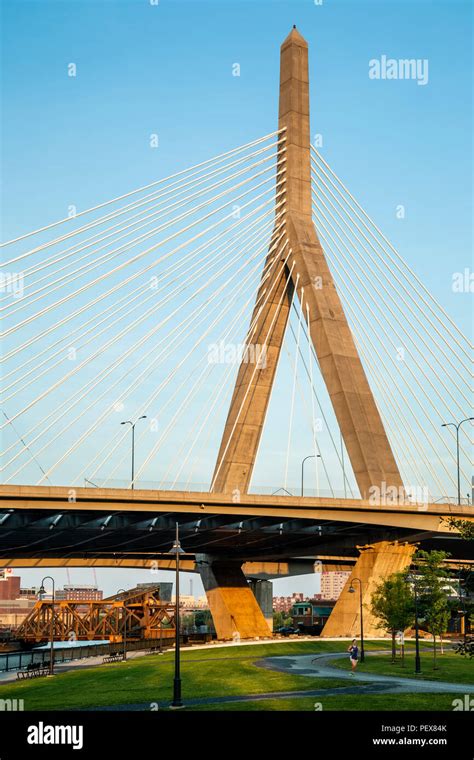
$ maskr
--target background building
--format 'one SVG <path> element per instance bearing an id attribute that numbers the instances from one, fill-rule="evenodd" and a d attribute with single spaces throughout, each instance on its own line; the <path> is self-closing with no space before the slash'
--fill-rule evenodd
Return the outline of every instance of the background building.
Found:
<path id="1" fill-rule="evenodd" d="M 15 576 L 10 568 L 6 568 L 0 571 L 0 629 L 7 629 L 14 628 L 21 624 L 32 608 L 37 598 L 21 593 L 21 580 L 20 576 Z"/>
<path id="2" fill-rule="evenodd" d="M 103 599 L 103 591 L 98 589 L 96 585 L 79 585 L 76 584 L 72 585 L 65 585 L 62 589 L 58 589 L 55 593 L 55 597 L 57 601 L 64 600 L 79 601 L 88 600 L 99 601 Z"/>
<path id="3" fill-rule="evenodd" d="M 273 611 L 276 612 L 290 613 L 291 610 L 294 604 L 300 601 L 304 601 L 304 594 L 300 592 L 294 593 L 290 596 L 273 596 Z"/>
<path id="4" fill-rule="evenodd" d="M 201 596 L 196 599 L 193 595 L 188 595 L 180 594 L 180 608 L 184 608 L 186 610 L 205 610 L 209 609 L 209 607 L 206 596 Z M 171 599 L 172 603 L 175 604 L 175 595 L 173 595 Z"/>
<path id="5" fill-rule="evenodd" d="M 350 571 L 323 571 L 321 574 L 321 598 L 324 600 L 337 600 L 343 589 L 350 575 Z"/>
<path id="6" fill-rule="evenodd" d="M 20 584 L 21 580 L 19 576 L 14 576 L 12 571 L 10 568 L 6 568 L 0 572 L 0 600 L 9 600 L 16 599 L 20 594 Z"/>

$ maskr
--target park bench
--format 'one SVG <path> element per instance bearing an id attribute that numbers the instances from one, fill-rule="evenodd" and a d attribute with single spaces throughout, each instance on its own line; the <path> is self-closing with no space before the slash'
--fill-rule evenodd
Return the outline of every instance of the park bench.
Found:
<path id="1" fill-rule="evenodd" d="M 118 662 L 122 660 L 123 660 L 123 653 L 113 652 L 103 658 L 103 663 L 107 663 Z"/>
<path id="2" fill-rule="evenodd" d="M 49 670 L 49 665 L 44 665 L 40 663 L 30 663 L 26 668 L 17 672 L 17 679 L 29 679 L 48 675 L 50 671 Z"/>

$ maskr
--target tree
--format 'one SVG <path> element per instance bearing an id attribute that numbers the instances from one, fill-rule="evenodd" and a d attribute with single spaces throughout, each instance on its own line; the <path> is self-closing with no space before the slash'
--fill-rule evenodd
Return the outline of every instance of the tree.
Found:
<path id="1" fill-rule="evenodd" d="M 472 521 L 464 520 L 452 517 L 449 517 L 446 521 L 451 527 L 456 528 L 459 532 L 462 538 L 466 540 L 474 540 L 474 522 Z"/>
<path id="2" fill-rule="evenodd" d="M 289 614 L 284 612 L 277 612 L 273 611 L 273 625 L 274 631 L 281 627 L 289 626 L 293 626 L 293 620 Z"/>
<path id="3" fill-rule="evenodd" d="M 407 572 L 400 572 L 391 575 L 377 586 L 371 598 L 371 612 L 379 621 L 377 627 L 389 632 L 392 637 L 392 662 L 395 662 L 396 652 L 395 638 L 398 631 L 403 631 L 414 622 L 414 597 L 407 579 Z"/>
<path id="4" fill-rule="evenodd" d="M 443 551 L 434 551 L 428 552 L 421 550 L 416 553 L 414 560 L 417 564 L 417 580 L 419 597 L 420 613 L 424 626 L 433 635 L 433 669 L 437 669 L 437 636 L 442 639 L 442 635 L 446 632 L 450 615 L 450 604 L 445 580 L 452 574 L 443 564 L 450 555 Z M 443 652 L 441 639 L 441 654 Z"/>
<path id="5" fill-rule="evenodd" d="M 474 658 L 474 637 L 467 637 L 466 639 L 458 643 L 455 648 L 455 652 L 464 656 L 468 657 L 470 659 Z"/>

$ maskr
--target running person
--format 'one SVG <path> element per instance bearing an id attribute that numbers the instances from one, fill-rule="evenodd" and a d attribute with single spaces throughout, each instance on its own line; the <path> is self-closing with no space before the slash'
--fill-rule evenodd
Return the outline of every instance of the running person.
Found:
<path id="1" fill-rule="evenodd" d="M 353 639 L 352 643 L 347 651 L 350 653 L 351 671 L 353 675 L 355 671 L 358 663 L 358 655 L 359 651 L 358 647 L 356 643 L 356 639 Z"/>

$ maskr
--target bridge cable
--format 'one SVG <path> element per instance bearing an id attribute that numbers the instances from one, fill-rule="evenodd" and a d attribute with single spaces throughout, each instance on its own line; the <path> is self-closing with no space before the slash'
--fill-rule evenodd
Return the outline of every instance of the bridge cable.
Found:
<path id="1" fill-rule="evenodd" d="M 343 258 L 348 264 L 357 280 L 363 285 L 363 281 L 358 272 L 353 266 L 350 260 L 343 252 L 338 244 L 334 239 L 321 219 L 317 219 L 318 226 L 324 230 L 324 234 L 332 241 Z M 393 341 L 390 335 L 370 305 L 368 301 L 363 295 L 352 278 L 352 284 L 367 307 L 395 351 L 397 351 L 397 347 Z M 412 376 L 429 404 L 443 422 L 444 416 L 426 392 L 424 387 L 412 369 L 409 363 L 406 363 L 407 370 Z M 439 394 L 428 375 L 407 346 L 405 346 L 415 365 L 419 369 L 423 376 L 442 401 L 444 401 L 443 397 Z M 437 379 L 444 388 L 447 388 L 439 376 L 433 366 L 431 368 Z M 396 316 L 391 309 L 386 301 L 384 304 L 397 322 Z M 443 440 L 440 434 L 437 432 L 438 437 Z M 347 269 L 343 267 L 345 273 L 347 274 Z M 319 212 L 323 216 L 325 212 Z M 463 411 L 462 407 L 459 405 L 460 410 Z M 395 336 L 400 337 L 397 332 Z"/>
<path id="2" fill-rule="evenodd" d="M 130 308 L 123 314 L 115 319 L 109 324 L 97 333 L 93 334 L 90 339 L 76 346 L 76 350 L 85 346 L 93 340 L 96 341 L 99 336 L 110 329 L 114 324 L 122 320 L 138 309 L 143 310 L 143 306 L 150 300 L 155 301 L 157 293 L 165 289 L 163 286 L 155 291 L 145 298 L 143 298 L 143 287 L 141 284 L 134 292 L 138 291 L 137 295 L 124 304 L 126 306 L 135 301 L 135 305 Z M 166 296 L 164 300 L 154 304 L 151 308 L 141 314 L 140 318 L 131 323 L 128 323 L 126 328 L 120 334 L 121 337 L 132 330 L 136 326 L 145 320 L 149 314 L 155 312 L 157 308 L 162 306 L 170 301 L 174 293 L 179 293 L 187 282 L 193 282 L 190 277 L 183 281 L 178 275 L 167 285 L 167 289 L 174 281 L 180 283 L 173 291 Z M 8 396 L 4 397 L 4 401 L 6 401 L 27 387 L 33 382 L 37 381 L 39 377 L 65 361 L 67 357 L 64 353 L 64 349 L 59 349 L 55 355 L 61 355 L 61 358 L 53 365 L 42 372 L 35 372 L 35 367 L 23 375 L 24 379 L 33 373 L 33 378 Z M 204 256 L 201 255 L 197 262 L 198 266 L 197 272 L 205 270 L 209 264 L 205 262 L 210 256 L 212 260 L 218 260 L 218 254 L 222 255 L 226 251 L 229 246 L 234 246 L 236 241 L 241 239 L 243 233 L 240 233 L 236 236 L 234 236 L 230 244 L 219 249 L 213 249 Z M 201 253 L 203 248 L 209 247 L 209 243 L 207 242 L 191 253 L 187 255 L 170 269 L 173 274 L 177 269 L 181 269 L 191 254 L 193 259 Z M 107 349 L 117 339 L 117 335 L 111 342 L 104 344 L 95 350 L 91 357 L 84 361 L 80 367 L 76 368 L 76 372 L 89 361 Z M 247 229 L 250 229 L 264 219 L 267 214 L 272 212 L 265 212 L 256 219 Z M 49 357 L 39 364 L 36 369 L 38 369 L 54 357 Z M 191 273 L 196 264 L 192 264 L 190 269 L 189 264 L 186 272 Z M 95 330 L 97 326 L 96 324 L 94 327 L 82 334 L 82 337 L 88 333 Z M 12 383 L 4 388 L 4 392 L 16 384 Z M 214 236 L 210 242 L 214 241 L 220 236 Z M 161 278 L 161 282 L 163 282 L 164 274 Z M 39 357 L 44 351 L 38 354 Z"/>
<path id="3" fill-rule="evenodd" d="M 130 292 L 115 301 L 100 312 L 94 315 L 84 323 L 70 332 L 55 341 L 48 347 L 44 348 L 39 352 L 8 373 L 4 373 L 3 378 L 5 380 L 13 374 L 17 376 L 29 363 L 34 362 L 34 367 L 27 374 L 21 373 L 23 378 L 30 374 L 56 356 L 63 353 L 64 349 L 60 349 L 54 354 L 40 363 L 38 363 L 39 358 L 46 352 L 66 340 L 70 343 L 71 337 L 76 333 L 99 317 L 110 311 L 116 312 L 134 301 L 139 301 L 142 297 L 144 285 L 140 284 Z M 186 263 L 189 267 L 189 261 L 193 261 L 207 247 L 224 237 L 242 223 L 240 219 L 228 229 L 221 230 L 208 241 L 206 241 L 166 269 L 160 276 L 160 282 L 162 283 L 172 274 L 183 267 Z M 82 338 L 110 317 L 106 317 L 89 330 L 81 334 Z M 254 215 L 256 211 L 260 209 L 271 202 L 269 200 L 267 203 L 248 213 L 246 219 Z M 257 220 L 263 219 L 269 211 L 261 215 Z M 4 392 L 15 384 L 14 383 L 4 388 Z M 162 287 L 156 290 L 159 292 L 164 288 Z M 110 325 L 101 332 L 110 328 Z M 177 281 L 172 279 L 171 283 Z M 123 319 L 124 315 L 119 319 Z M 119 304 L 122 304 L 119 309 Z"/>
<path id="4" fill-rule="evenodd" d="M 191 223 L 180 230 L 163 239 L 158 243 L 135 255 L 108 271 L 100 275 L 94 280 L 85 284 L 79 288 L 73 293 L 63 297 L 54 303 L 49 305 L 33 315 L 26 318 L 7 329 L 2 333 L 2 337 L 6 337 L 27 324 L 56 308 L 62 305 L 85 290 L 99 283 L 127 266 L 141 259 L 148 254 L 163 246 L 166 243 L 182 234 L 202 221 L 207 219 L 221 211 L 232 203 L 235 205 L 237 201 L 246 196 L 250 192 L 257 189 L 265 184 L 269 181 L 273 181 L 273 177 L 271 176 L 264 180 L 253 187 L 248 189 L 238 196 L 206 214 L 200 219 Z M 194 214 L 199 210 L 209 205 L 212 201 L 207 201 L 176 218 L 175 222 L 179 221 Z M 213 198 L 212 202 L 226 195 L 233 190 L 246 184 L 254 179 L 253 177 L 237 184 L 234 188 L 228 189 Z M 254 175 L 257 177 L 267 173 L 268 168 Z M 162 228 L 158 227 L 155 232 Z"/>
<path id="5" fill-rule="evenodd" d="M 135 476 L 135 480 L 139 477 L 140 473 L 145 467 L 150 460 L 155 454 L 159 447 L 161 441 L 157 441 L 159 442 L 153 447 L 148 456 L 142 464 L 139 470 L 136 474 Z M 267 301 L 271 292 L 271 291 L 271 289 L 267 295 L 266 299 Z M 258 365 L 256 362 L 256 367 L 257 369 Z M 286 242 L 285 241 L 285 245 L 284 248 L 286 246 Z M 288 254 L 287 256 L 287 257 L 291 254 Z"/>
<path id="6" fill-rule="evenodd" d="M 178 187 L 166 190 L 157 194 L 153 193 L 145 200 L 132 204 L 113 214 L 109 218 L 116 218 L 151 202 L 168 195 L 176 197 L 181 195 L 184 188 L 197 186 L 206 181 L 209 177 L 224 173 L 230 168 L 247 162 L 249 158 L 257 156 L 281 144 L 273 143 L 254 152 L 244 156 L 225 166 L 203 175 L 198 173 L 198 178 L 181 184 L 177 183 Z M 23 271 L 24 279 L 42 270 L 71 257 L 75 254 L 100 242 L 111 237 L 116 237 L 117 232 L 122 232 L 137 224 L 137 222 L 120 227 L 123 222 L 119 222 L 64 250 L 53 255 L 39 264 L 30 266 Z M 161 207 L 160 203 L 129 217 L 128 221 L 132 219 L 141 219 L 147 215 L 151 208 Z M 64 237 L 33 250 L 29 253 L 35 253 L 49 246 L 55 245 L 69 236 Z M 87 229 L 105 224 L 103 219 L 87 225 Z M 110 230 L 117 231 L 104 236 L 104 234 Z M 10 296 L 5 296 L 2 300 L 6 300 Z M 279 148 L 278 155 L 283 150 Z M 88 253 L 82 259 L 92 254 Z M 38 282 L 45 278 L 40 278 Z"/>
<path id="7" fill-rule="evenodd" d="M 11 308 L 11 303 L 0 308 L 0 312 L 9 309 L 9 316 L 24 308 L 28 307 L 54 292 L 63 289 L 65 279 L 69 283 L 89 273 L 115 258 L 120 254 L 135 247 L 137 243 L 154 237 L 157 233 L 175 225 L 176 222 L 195 214 L 196 210 L 210 204 L 220 197 L 234 191 L 235 187 L 239 187 L 254 180 L 255 176 L 263 175 L 268 171 L 272 171 L 273 167 L 269 166 L 261 172 L 246 179 L 242 183 L 227 189 L 215 198 L 205 202 L 197 207 L 193 207 L 176 218 L 172 218 L 167 222 L 162 224 L 122 245 L 95 258 L 93 262 L 88 262 L 77 269 L 62 276 L 52 282 L 49 275 L 45 277 L 47 284 L 28 294 L 16 308 Z M 162 212 L 156 212 L 150 215 L 149 219 L 155 216 L 159 218 L 166 216 L 165 212 L 174 207 L 181 208 L 187 205 L 189 201 L 207 194 L 211 190 L 226 184 L 230 180 L 242 175 L 257 166 L 272 159 L 272 155 L 254 164 L 229 176 L 205 189 L 191 195 L 187 200 L 174 203 Z M 138 227 L 138 229 L 147 226 L 150 222 L 148 221 Z M 98 248 L 94 253 L 102 249 Z"/>
<path id="8" fill-rule="evenodd" d="M 417 282 L 421 289 L 434 303 L 462 339 L 469 345 L 469 341 L 443 308 L 436 300 L 430 292 L 384 235 L 381 231 L 356 200 L 342 181 L 330 167 L 318 151 L 312 145 L 313 154 L 330 172 L 332 176 L 339 184 L 355 206 L 360 210 L 365 217 L 402 264 L 408 271 L 411 277 Z M 418 294 L 432 314 L 439 320 L 439 316 L 433 309 L 420 292 Z M 469 354 L 461 347 L 456 338 L 445 324 L 442 323 L 447 332 L 449 332 L 452 338 L 466 355 L 469 360 L 470 358 Z M 400 266 L 385 248 L 385 251 L 392 262 L 404 277 L 405 275 Z M 371 229 L 367 226 L 356 210 L 354 212 L 370 233 L 377 240 Z"/>
<path id="9" fill-rule="evenodd" d="M 324 202 L 319 193 L 315 193 L 314 197 L 317 205 L 319 201 L 330 215 L 331 217 L 340 228 L 348 239 L 350 240 L 349 236 L 340 223 L 336 221 L 333 215 Z M 362 260 L 366 263 L 370 270 L 374 275 L 386 293 L 390 296 L 390 293 L 385 285 L 383 281 L 377 273 L 372 267 L 370 263 L 362 256 Z M 416 319 L 416 316 L 409 302 L 404 297 L 400 291 L 398 295 L 401 299 L 408 310 Z M 426 343 L 424 337 L 417 332 L 417 335 L 434 358 L 439 361 L 436 355 Z M 382 271 L 380 264 L 377 260 L 362 243 L 362 247 L 374 262 L 379 270 Z M 442 341 L 452 350 L 452 349 L 439 332 L 428 316 L 428 321 Z M 458 369 L 452 364 L 451 360 L 442 347 L 443 346 L 439 346 L 439 350 L 443 353 L 443 355 L 453 368 L 457 371 Z M 325 182 L 313 174 L 313 177 L 323 185 L 333 195 Z M 327 199 L 334 210 L 337 211 L 334 205 L 323 191 L 323 195 Z M 340 211 L 339 214 L 343 221 L 346 227 L 350 228 Z M 393 274 L 398 283 L 404 287 L 397 276 Z M 416 330 L 415 323 L 410 322 L 410 326 Z M 355 236 L 355 239 L 359 245 L 361 240 Z M 433 337 L 425 326 L 426 331 L 432 339 Z M 377 252 L 373 245 L 368 241 L 376 254 Z M 323 213 L 319 206 L 318 207 L 321 213 Z M 464 364 L 463 366 L 469 371 L 467 367 Z M 401 322 L 395 317 L 399 324 Z M 368 240 L 365 235 L 363 235 L 366 240 Z M 463 364 L 461 359 L 458 360 Z M 354 234 L 351 229 L 350 232 Z M 459 391 L 460 389 L 456 386 Z"/>
<path id="10" fill-rule="evenodd" d="M 226 446 L 215 472 L 211 485 L 211 492 L 221 468 L 236 426 L 248 394 L 256 372 L 259 366 L 256 364 L 249 382 L 249 384 L 232 429 Z M 287 290 L 295 264 L 292 263 L 290 271 L 287 277 L 285 285 L 278 303 L 268 332 L 264 344 L 266 346 L 268 338 L 274 325 L 274 323 L 281 307 L 282 302 Z M 292 251 L 291 247 L 288 254 L 285 259 L 282 269 L 282 274 L 285 270 L 284 267 Z"/>
<path id="11" fill-rule="evenodd" d="M 94 430 L 105 416 L 109 413 L 110 409 L 108 409 L 100 415 L 96 420 L 79 439 L 73 446 L 69 448 L 67 452 L 51 467 L 49 468 L 48 473 L 49 474 L 66 458 L 73 452 L 82 441 L 86 438 L 88 434 Z M 224 285 L 219 287 L 213 294 L 211 300 L 215 299 L 229 281 L 233 279 L 240 271 L 239 268 Z M 124 391 L 120 395 L 116 402 L 122 400 L 132 387 L 136 387 L 137 379 Z M 214 276 L 200 288 L 197 292 L 209 286 L 217 278 Z M 146 374 L 150 372 L 148 367 L 147 369 L 143 370 L 139 376 L 143 379 Z M 153 366 L 159 357 L 155 357 L 152 363 L 152 367 Z M 178 307 L 174 313 L 175 313 L 183 307 Z M 250 258 L 255 258 L 256 254 Z M 229 263 L 226 268 L 231 265 Z M 195 294 L 192 295 L 191 298 L 193 298 Z M 156 331 L 157 327 L 153 329 Z M 207 306 L 204 303 L 204 307 Z M 201 310 L 203 307 L 200 307 Z"/>
<path id="12" fill-rule="evenodd" d="M 86 214 L 91 213 L 99 209 L 112 204 L 150 188 L 164 183 L 171 179 L 185 174 L 194 169 L 200 168 L 227 156 L 235 154 L 255 145 L 259 144 L 279 134 L 287 128 L 274 131 L 263 137 L 223 153 L 218 156 L 192 166 L 161 179 L 153 182 L 108 201 L 102 203 L 78 213 L 73 217 L 67 217 L 50 224 L 9 240 L 2 244 L 3 247 L 17 242 L 21 240 L 52 228 L 59 225 L 70 221 Z M 4 264 L 8 265 L 19 259 L 14 259 Z"/>
<path id="13" fill-rule="evenodd" d="M 159 258 L 143 269 L 127 278 L 111 288 L 107 291 L 81 307 L 42 332 L 14 349 L 4 356 L 4 360 L 8 359 L 25 349 L 38 340 L 69 321 L 94 305 L 98 302 L 111 295 L 126 284 L 131 282 L 154 268 L 160 263 L 214 229 L 230 218 L 234 216 L 234 210 L 220 219 L 207 227 Z M 263 192 L 240 206 L 240 212 L 265 195 L 267 193 Z M 195 225 L 193 224 L 188 227 L 180 231 L 180 234 Z M 157 248 L 160 244 L 150 248 L 146 253 Z M 240 195 L 234 202 L 239 199 Z M 172 238 L 168 238 L 165 242 Z M 223 204 L 226 206 L 230 204 Z"/>
<path id="14" fill-rule="evenodd" d="M 94 379 L 93 386 L 89 388 L 91 380 L 83 387 L 87 389 L 82 395 L 83 398 L 89 395 L 93 387 L 104 380 L 107 375 L 110 374 L 111 368 L 109 367 L 102 371 L 102 378 L 100 375 Z M 144 343 L 147 339 L 159 329 L 179 311 L 180 307 L 178 307 L 166 319 L 153 328 L 145 337 L 140 340 L 140 343 Z M 136 344 L 130 348 L 121 356 L 114 363 L 115 366 L 123 361 L 136 349 L 138 344 Z M 185 325 L 191 321 L 194 317 L 203 307 L 201 306 L 185 318 L 180 324 Z M 62 406 L 66 407 L 65 411 L 69 412 L 72 407 L 72 399 L 67 399 L 65 403 Z M 214 281 L 220 274 L 222 270 L 220 270 L 217 275 L 215 275 L 207 281 L 205 287 Z M 143 362 L 143 357 L 140 357 L 133 367 L 127 371 L 128 375 L 133 368 L 139 365 Z M 228 269 L 237 258 L 235 256 L 223 269 Z M 186 300 L 190 301 L 195 297 L 199 291 L 195 291 L 191 297 Z M 176 332 L 180 326 L 179 324 L 172 329 L 171 333 Z M 148 353 L 149 354 L 154 352 L 157 346 L 153 346 Z M 59 419 L 57 412 L 60 410 L 56 410 L 55 420 L 53 420 L 53 423 Z M 40 435 L 43 435 L 52 425 L 51 423 Z M 162 344 L 166 340 L 170 341 L 168 336 L 161 341 Z M 97 398 L 93 400 L 92 405 L 93 405 L 99 400 Z M 76 420 L 70 422 L 68 427 L 73 424 Z M 241 250 L 239 250 L 239 257 L 241 254 Z M 34 440 L 36 441 L 39 436 L 37 436 Z M 106 392 L 110 391 L 110 386 Z M 154 359 L 157 360 L 160 355 Z M 118 381 L 113 384 L 116 385 Z M 78 402 L 76 401 L 74 405 Z"/>
<path id="15" fill-rule="evenodd" d="M 297 374 L 298 354 L 299 345 L 301 330 L 301 326 L 302 312 L 304 300 L 304 287 L 302 287 L 299 299 L 300 303 L 300 309 L 297 339 L 297 351 L 294 366 L 292 391 L 291 400 L 288 433 L 288 437 L 284 479 L 284 490 L 287 490 L 288 472 L 290 455 L 293 420 Z M 297 274 L 296 280 L 291 298 L 290 309 L 293 304 L 299 280 L 299 274 Z"/>
<path id="16" fill-rule="evenodd" d="M 260 263 L 257 264 L 240 284 L 238 290 L 234 294 L 230 300 L 226 302 L 226 308 L 213 323 L 215 324 L 230 307 L 232 303 L 240 292 L 245 286 L 246 282 L 260 267 Z M 160 414 L 163 414 L 163 411 L 183 385 L 186 385 L 194 375 L 197 368 L 207 357 L 205 354 L 199 361 L 196 368 L 195 366 L 175 392 L 172 397 L 165 402 L 164 406 L 160 407 Z M 153 392 L 143 406 L 147 408 L 156 398 L 163 389 L 162 385 L 157 391 Z M 209 331 L 208 329 L 193 347 L 192 351 L 188 356 L 192 353 L 207 335 Z M 120 461 L 106 480 L 108 480 L 114 473 L 121 463 Z M 233 319 L 231 326 L 227 328 L 227 333 L 232 327 L 232 323 L 239 317 L 239 313 Z M 91 476 L 92 478 L 98 469 L 105 461 L 104 459 L 101 464 L 97 465 L 96 469 Z M 176 373 L 176 369 L 168 376 L 171 381 Z M 187 356 L 180 363 L 180 367 L 187 360 Z M 239 310 L 242 312 L 246 309 L 246 304 Z M 144 430 L 139 438 L 139 441 L 144 435 Z M 213 365 L 209 365 L 211 370 Z M 252 291 L 253 293 L 253 284 Z M 225 331 L 224 338 L 226 333 Z"/>
<path id="17" fill-rule="evenodd" d="M 400 388 L 396 382 L 393 373 L 390 376 L 392 380 L 395 384 L 399 393 L 402 397 L 411 414 L 416 418 L 410 404 L 408 402 L 402 393 Z M 349 276 L 343 265 L 333 250 L 326 243 L 325 250 L 330 252 L 335 260 L 337 260 L 346 276 Z M 347 300 L 346 304 L 352 315 L 352 318 L 360 325 L 359 321 L 355 314 L 355 311 Z M 440 460 L 440 465 L 442 466 L 450 480 L 454 481 L 452 476 L 444 464 L 443 460 Z M 436 427 L 434 429 L 444 448 L 446 448 L 446 443 L 440 435 Z M 378 358 L 382 363 L 382 358 L 371 340 L 370 343 L 373 349 L 377 354 Z M 352 279 L 351 281 L 351 286 L 355 288 L 360 295 L 360 292 Z M 361 297 L 368 308 L 371 309 L 362 295 Z M 429 440 L 430 445 L 432 445 L 430 438 Z"/>

